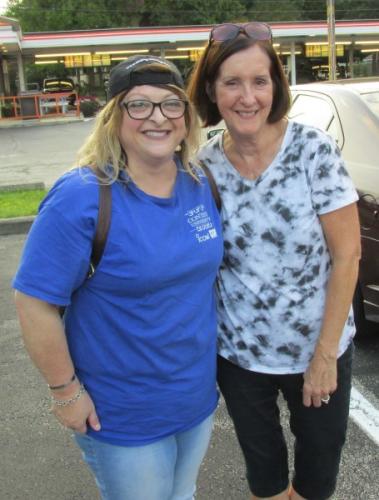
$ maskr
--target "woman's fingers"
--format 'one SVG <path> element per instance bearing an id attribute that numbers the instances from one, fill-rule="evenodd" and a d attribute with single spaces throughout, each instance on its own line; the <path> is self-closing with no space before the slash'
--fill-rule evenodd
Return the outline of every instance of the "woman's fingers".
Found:
<path id="1" fill-rule="evenodd" d="M 81 398 L 71 405 L 61 406 L 53 405 L 52 410 L 53 413 L 62 425 L 76 432 L 82 433 L 86 433 L 87 429 L 87 423 L 96 431 L 100 430 L 100 423 L 95 408 L 91 399 L 86 392 Z"/>
<path id="2" fill-rule="evenodd" d="M 303 397 L 303 404 L 307 407 L 313 406 L 318 407 L 329 402 L 330 396 L 337 388 L 337 365 L 336 360 L 326 360 L 324 357 L 316 355 L 312 360 L 307 370 L 304 374 Z"/>

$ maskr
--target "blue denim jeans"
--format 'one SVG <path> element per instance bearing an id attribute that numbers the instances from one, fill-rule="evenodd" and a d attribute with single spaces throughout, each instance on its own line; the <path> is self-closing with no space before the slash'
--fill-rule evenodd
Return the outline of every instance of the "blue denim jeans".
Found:
<path id="1" fill-rule="evenodd" d="M 213 414 L 197 426 L 187 431 L 169 436 L 161 440 L 148 445 L 135 447 L 119 446 L 103 442 L 82 434 L 75 434 L 75 439 L 82 451 L 84 458 L 94 475 L 103 500 L 192 500 L 194 496 L 199 469 L 209 444 L 213 425 Z"/>
<path id="2" fill-rule="evenodd" d="M 273 375 L 246 370 L 218 356 L 218 383 L 227 405 L 228 411 L 234 423 L 236 432 L 246 463 L 247 478 L 251 492 L 259 497 L 271 497 L 285 490 L 289 484 L 289 472 L 287 456 L 287 446 L 283 435 L 277 399 L 280 391 L 286 401 L 290 415 L 290 427 L 295 438 L 293 487 L 300 495 L 309 500 L 327 500 L 335 490 L 342 448 L 345 441 L 348 419 L 352 372 L 353 343 L 337 361 L 338 388 L 331 396 L 329 404 L 323 404 L 320 408 L 304 406 L 302 400 L 303 374 Z"/>

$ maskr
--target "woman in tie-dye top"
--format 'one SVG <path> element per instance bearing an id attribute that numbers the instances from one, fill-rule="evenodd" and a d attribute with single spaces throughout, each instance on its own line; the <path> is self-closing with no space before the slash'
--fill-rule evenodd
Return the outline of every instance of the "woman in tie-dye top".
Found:
<path id="1" fill-rule="evenodd" d="M 198 161 L 211 170 L 221 195 L 225 246 L 224 261 L 219 273 L 218 292 L 219 314 L 219 346 L 218 381 L 234 424 L 246 463 L 248 481 L 254 499 L 269 498 L 280 500 L 328 499 L 335 489 L 341 451 L 346 433 L 351 382 L 352 340 L 355 331 L 351 303 L 356 280 L 360 253 L 359 228 L 356 206 L 357 194 L 348 175 L 337 147 L 329 136 L 317 129 L 287 120 L 286 116 L 290 103 L 288 84 L 279 60 L 273 48 L 270 27 L 261 23 L 248 23 L 243 25 L 225 24 L 213 28 L 208 45 L 192 76 L 189 92 L 206 126 L 215 125 L 223 118 L 228 129 L 212 138 L 198 153 Z M 277 400 L 280 390 L 289 408 L 291 429 L 296 439 L 294 477 L 289 481 L 287 449 L 282 432 Z"/>

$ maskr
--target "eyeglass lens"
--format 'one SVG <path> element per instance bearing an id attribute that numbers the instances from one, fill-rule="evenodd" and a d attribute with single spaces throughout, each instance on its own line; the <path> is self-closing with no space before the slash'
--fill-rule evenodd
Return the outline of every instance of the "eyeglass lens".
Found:
<path id="1" fill-rule="evenodd" d="M 247 33 L 251 38 L 255 38 L 259 40 L 270 40 L 272 36 L 271 29 L 267 25 L 260 23 L 249 23 L 244 26 L 243 26 L 245 33 Z"/>
<path id="2" fill-rule="evenodd" d="M 182 117 L 185 112 L 187 102 L 179 99 L 169 99 L 158 103 L 156 103 L 146 100 L 135 100 L 122 103 L 131 118 L 136 119 L 147 119 L 153 114 L 155 107 L 158 106 L 164 117 L 173 119 Z"/>
<path id="3" fill-rule="evenodd" d="M 269 26 L 265 24 L 256 22 L 250 22 L 252 23 L 240 24 L 236 24 L 226 23 L 215 27 L 211 32 L 211 40 L 223 42 L 222 41 L 232 40 L 237 37 L 240 33 L 244 33 L 250 38 L 258 40 L 271 40 L 272 36 L 271 30 Z"/>

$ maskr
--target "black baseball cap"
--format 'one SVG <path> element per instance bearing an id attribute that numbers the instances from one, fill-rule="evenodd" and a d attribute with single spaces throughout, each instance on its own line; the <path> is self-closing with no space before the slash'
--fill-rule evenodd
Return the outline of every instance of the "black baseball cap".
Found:
<path id="1" fill-rule="evenodd" d="M 143 85 L 172 84 L 184 89 L 184 84 L 182 76 L 176 66 L 169 61 L 157 56 L 143 55 L 132 56 L 120 63 L 111 70 L 108 86 L 108 98 L 110 99 L 122 92 L 131 90 L 134 86 Z M 162 66 L 162 72 L 155 67 L 150 69 L 146 67 L 141 71 L 141 66 L 158 65 Z"/>

